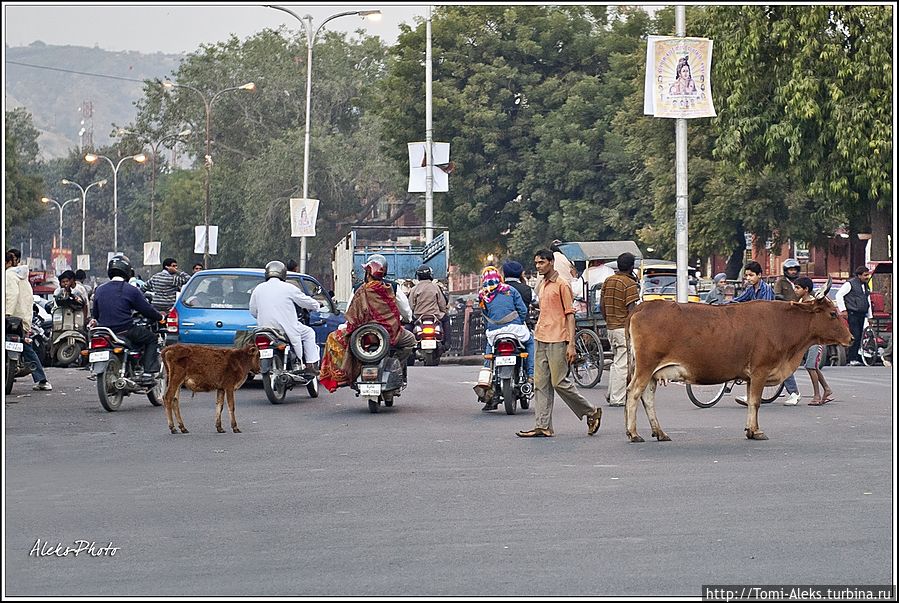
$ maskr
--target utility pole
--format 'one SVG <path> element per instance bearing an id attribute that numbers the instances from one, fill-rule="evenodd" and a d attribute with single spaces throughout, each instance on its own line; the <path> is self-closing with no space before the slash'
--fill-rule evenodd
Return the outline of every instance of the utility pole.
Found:
<path id="1" fill-rule="evenodd" d="M 428 17 L 426 23 L 426 143 L 426 158 L 427 162 L 426 173 L 425 217 L 426 235 L 425 239 L 428 244 L 433 240 L 433 169 L 434 165 L 433 146 L 432 115 L 432 32 L 431 27 L 432 23 L 431 12 L 432 6 L 428 6 Z"/>
<path id="2" fill-rule="evenodd" d="M 676 118 L 676 262 L 677 266 L 676 285 L 676 298 L 678 303 L 688 303 L 688 194 L 687 169 L 687 118 Z M 677 5 L 675 9 L 676 29 L 676 36 L 682 38 L 686 37 L 685 18 L 685 5 Z"/>

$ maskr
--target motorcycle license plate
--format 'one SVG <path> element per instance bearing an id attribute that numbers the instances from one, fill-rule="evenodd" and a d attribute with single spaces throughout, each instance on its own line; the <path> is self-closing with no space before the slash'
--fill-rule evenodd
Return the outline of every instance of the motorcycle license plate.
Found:
<path id="1" fill-rule="evenodd" d="M 110 357 L 110 354 L 108 350 L 93 352 L 89 354 L 89 363 L 100 362 L 105 361 L 109 361 Z"/>
<path id="2" fill-rule="evenodd" d="M 495 366 L 508 366 L 515 365 L 517 360 L 517 356 L 499 356 L 495 358 Z"/>
<path id="3" fill-rule="evenodd" d="M 23 352 L 24 347 L 22 342 L 5 341 L 5 349 L 12 351 Z"/>
<path id="4" fill-rule="evenodd" d="M 272 349 L 263 349 L 259 351 L 260 355 L 260 358 L 272 358 L 273 356 L 274 350 Z"/>
<path id="5" fill-rule="evenodd" d="M 421 343 L 421 348 L 426 350 L 431 349 L 436 349 L 438 341 L 434 340 L 421 340 L 420 345 Z"/>
<path id="6" fill-rule="evenodd" d="M 376 396 L 380 395 L 381 391 L 381 384 L 360 384 L 359 387 L 361 395 L 366 396 Z"/>

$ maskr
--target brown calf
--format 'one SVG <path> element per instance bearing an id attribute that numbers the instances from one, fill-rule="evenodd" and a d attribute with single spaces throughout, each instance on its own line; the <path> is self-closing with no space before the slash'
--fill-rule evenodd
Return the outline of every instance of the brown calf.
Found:
<path id="1" fill-rule="evenodd" d="M 177 419 L 181 433 L 188 433 L 181 416 L 179 394 L 182 384 L 193 392 L 202 392 L 217 391 L 215 427 L 219 433 L 224 433 L 221 422 L 221 418 L 226 392 L 228 399 L 228 407 L 233 433 L 240 433 L 235 416 L 234 391 L 241 387 L 250 372 L 260 373 L 259 350 L 252 344 L 242 348 L 222 348 L 200 345 L 174 344 L 163 349 L 161 354 L 168 380 L 168 384 L 164 397 L 164 404 L 169 428 L 172 434 L 176 433 L 173 420 L 173 412 Z"/>

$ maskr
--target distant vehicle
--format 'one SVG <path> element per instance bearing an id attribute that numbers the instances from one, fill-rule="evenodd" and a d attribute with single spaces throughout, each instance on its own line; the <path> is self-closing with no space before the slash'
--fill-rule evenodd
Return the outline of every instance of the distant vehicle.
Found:
<path id="1" fill-rule="evenodd" d="M 253 289 L 264 281 L 264 270 L 256 268 L 223 268 L 206 270 L 195 273 L 183 287 L 181 294 L 167 317 L 167 344 L 177 343 L 210 345 L 226 347 L 233 346 L 238 331 L 249 331 L 256 327 L 256 319 L 249 313 L 249 302 Z M 314 277 L 289 271 L 286 282 L 296 286 L 319 303 L 319 310 L 310 312 L 309 324 L 315 331 L 318 345 L 323 348 L 328 335 L 346 320 L 344 315 L 338 311 L 328 293 Z"/>
<path id="2" fill-rule="evenodd" d="M 657 299 L 677 300 L 677 264 L 671 261 L 652 259 L 643 259 L 640 265 L 640 293 L 642 302 Z M 694 302 L 698 303 L 702 301 L 697 293 L 694 275 L 696 270 L 688 265 L 687 269 L 688 277 L 688 302 Z"/>
<path id="3" fill-rule="evenodd" d="M 433 279 L 447 282 L 449 265 L 449 231 L 436 234 L 430 243 L 422 243 L 409 237 L 411 243 L 402 243 L 397 240 L 383 241 L 363 241 L 364 231 L 352 230 L 335 245 L 332 254 L 332 265 L 335 297 L 338 303 L 347 302 L 351 297 L 355 287 L 363 281 L 364 275 L 363 265 L 372 254 L 381 254 L 388 260 L 387 278 L 398 283 L 416 278 L 416 269 L 424 263 L 432 268 Z"/>

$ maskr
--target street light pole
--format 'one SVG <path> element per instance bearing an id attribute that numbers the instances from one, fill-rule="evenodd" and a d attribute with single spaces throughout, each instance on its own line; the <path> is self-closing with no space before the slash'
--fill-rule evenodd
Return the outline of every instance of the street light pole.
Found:
<path id="1" fill-rule="evenodd" d="M 110 165 L 113 170 L 114 180 L 114 189 L 113 193 L 114 205 L 114 253 L 118 253 L 117 236 L 117 219 L 118 215 L 117 206 L 117 173 L 123 162 L 129 159 L 131 159 L 138 163 L 142 163 L 147 159 L 143 153 L 122 157 L 118 163 L 114 164 L 112 160 L 106 156 L 90 153 L 85 155 L 85 159 L 88 163 L 92 163 L 99 159 L 105 159 Z"/>
<path id="2" fill-rule="evenodd" d="M 308 14 L 302 18 L 288 8 L 275 5 L 263 5 L 266 7 L 282 11 L 291 15 L 301 23 L 306 34 L 307 48 L 306 108 L 305 119 L 303 178 L 303 199 L 308 198 L 308 181 L 310 146 L 311 95 L 312 85 L 312 50 L 317 36 L 326 23 L 340 17 L 357 15 L 363 18 L 379 19 L 381 15 L 380 9 L 341 12 L 330 16 L 321 23 L 316 30 L 312 31 L 312 16 Z M 300 246 L 300 261 L 299 266 L 300 272 L 306 272 L 306 266 L 307 246 L 306 237 L 301 237 Z"/>
<path id="3" fill-rule="evenodd" d="M 59 231 L 58 248 L 63 249 L 62 239 L 63 233 L 63 210 L 68 204 L 79 200 L 78 198 L 69 199 L 61 205 L 54 199 L 46 197 L 42 197 L 41 202 L 46 204 L 53 203 L 59 211 Z"/>
<path id="4" fill-rule="evenodd" d="M 156 185 L 157 159 L 160 145 L 164 142 L 172 140 L 180 140 L 180 138 L 188 136 L 193 132 L 188 128 L 179 133 L 164 137 L 154 144 L 149 143 L 153 150 L 151 157 L 152 174 L 151 183 L 151 204 L 150 227 L 150 241 L 155 241 L 155 205 Z"/>
<path id="5" fill-rule="evenodd" d="M 226 92 L 238 90 L 255 90 L 255 84 L 252 82 L 239 86 L 226 88 L 216 93 L 209 100 L 198 88 L 183 84 L 177 84 L 168 80 L 163 83 L 163 87 L 168 89 L 175 88 L 184 88 L 197 93 L 203 101 L 205 110 L 206 124 L 206 136 L 205 145 L 206 151 L 204 160 L 205 166 L 205 181 L 204 185 L 205 191 L 204 220 L 205 231 L 204 254 L 204 269 L 209 269 L 209 230 L 210 196 L 209 186 L 210 182 L 210 174 L 212 166 L 211 147 L 211 114 L 213 103 L 218 97 Z"/>
<path id="6" fill-rule="evenodd" d="M 100 186 L 101 188 L 107 183 L 106 179 L 94 182 L 90 184 L 85 188 L 78 183 L 67 179 L 62 179 L 61 183 L 65 185 L 74 185 L 80 189 L 82 196 L 82 227 L 81 250 L 81 255 L 86 255 L 85 242 L 86 208 L 86 195 L 88 190 L 94 186 Z"/>

